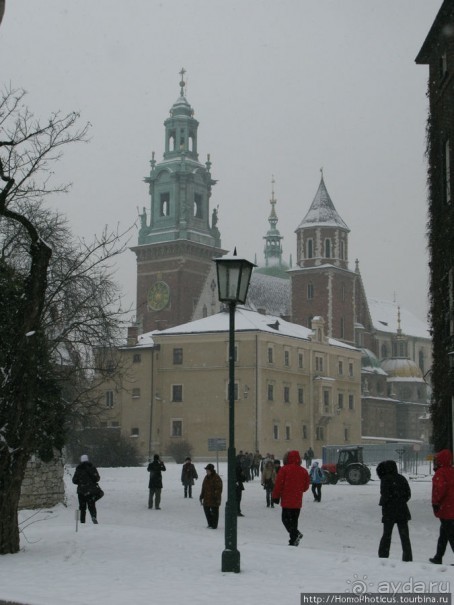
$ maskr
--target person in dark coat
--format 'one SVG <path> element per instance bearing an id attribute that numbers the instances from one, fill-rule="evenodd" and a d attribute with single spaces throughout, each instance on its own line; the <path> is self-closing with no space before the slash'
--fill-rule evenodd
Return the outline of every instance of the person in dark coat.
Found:
<path id="1" fill-rule="evenodd" d="M 237 516 L 243 517 L 244 516 L 241 511 L 241 507 L 242 491 L 244 491 L 244 484 L 246 477 L 243 470 L 241 465 L 237 459 L 236 470 L 236 484 L 235 486 L 236 490 L 237 512 Z"/>
<path id="2" fill-rule="evenodd" d="M 162 481 L 162 472 L 166 471 L 166 468 L 164 464 L 160 459 L 159 455 L 155 453 L 153 461 L 149 464 L 147 469 L 150 474 L 149 483 L 149 493 L 148 508 L 153 509 L 153 499 L 154 499 L 155 510 L 160 510 L 161 492 L 163 486 Z"/>
<path id="3" fill-rule="evenodd" d="M 306 469 L 301 466 L 301 457 L 298 451 L 294 450 L 289 452 L 284 458 L 284 465 L 276 475 L 275 484 L 272 495 L 273 500 L 275 504 L 281 503 L 282 511 L 282 522 L 289 534 L 289 546 L 298 546 L 298 545 L 303 536 L 298 529 L 298 521 L 302 507 L 303 493 L 309 489 L 310 482 L 309 475 Z"/>
<path id="4" fill-rule="evenodd" d="M 89 460 L 88 456 L 85 454 L 80 457 L 80 463 L 76 468 L 72 481 L 77 487 L 77 493 L 79 502 L 80 518 L 80 523 L 85 523 L 87 506 L 93 522 L 98 525 L 96 503 L 96 497 L 95 493 L 98 487 L 98 483 L 100 480 L 100 476 L 96 468 Z"/>
<path id="5" fill-rule="evenodd" d="M 406 478 L 398 473 L 396 462 L 393 460 L 387 460 L 378 464 L 376 471 L 381 482 L 380 487 L 380 499 L 379 504 L 382 508 L 383 535 L 380 541 L 378 555 L 381 558 L 388 558 L 390 549 L 392 533 L 394 525 L 397 524 L 402 546 L 402 560 L 407 562 L 412 560 L 412 551 L 409 534 L 408 522 L 411 518 L 410 512 L 407 503 L 411 497 L 411 492 L 410 487 Z"/>
<path id="6" fill-rule="evenodd" d="M 206 475 L 203 481 L 199 499 L 204 509 L 204 511 L 208 524 L 208 528 L 212 529 L 216 529 L 218 525 L 219 515 L 219 509 L 221 502 L 221 498 L 223 486 L 222 480 L 216 472 L 213 464 L 210 463 L 205 467 Z"/>
<path id="7" fill-rule="evenodd" d="M 187 457 L 182 467 L 181 480 L 182 484 L 184 488 L 184 497 L 187 498 L 187 497 L 192 498 L 192 486 L 194 485 L 194 481 L 198 479 L 198 475 L 194 465 L 192 462 L 190 457 Z"/>
<path id="8" fill-rule="evenodd" d="M 454 468 L 452 465 L 452 452 L 446 448 L 435 455 L 434 462 L 434 467 L 435 471 L 432 481 L 432 504 L 434 515 L 440 519 L 440 528 L 436 554 L 429 561 L 435 564 L 441 564 L 448 542 L 454 552 Z"/>

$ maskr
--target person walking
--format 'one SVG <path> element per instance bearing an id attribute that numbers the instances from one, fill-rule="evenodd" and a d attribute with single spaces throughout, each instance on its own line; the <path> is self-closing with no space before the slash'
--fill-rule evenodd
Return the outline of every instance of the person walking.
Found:
<path id="1" fill-rule="evenodd" d="M 235 486 L 236 492 L 237 516 L 244 517 L 244 515 L 241 511 L 242 490 L 244 492 L 244 483 L 246 479 L 241 464 L 237 459 L 236 468 L 236 482 Z"/>
<path id="2" fill-rule="evenodd" d="M 163 486 L 162 479 L 162 472 L 166 472 L 166 468 L 164 464 L 160 459 L 159 455 L 155 454 L 152 462 L 149 464 L 147 469 L 150 474 L 149 483 L 149 491 L 148 508 L 153 509 L 153 499 L 154 501 L 154 506 L 156 510 L 160 510 L 161 492 Z"/>
<path id="3" fill-rule="evenodd" d="M 434 462 L 435 473 L 432 479 L 432 505 L 434 514 L 440 521 L 439 537 L 437 543 L 437 548 L 435 556 L 429 559 L 430 563 L 441 564 L 447 547 L 448 541 L 454 552 L 454 468 L 452 465 L 453 456 L 451 450 L 445 449 L 435 455 Z"/>
<path id="4" fill-rule="evenodd" d="M 276 471 L 274 466 L 274 462 L 272 459 L 268 459 L 265 463 L 264 467 L 262 471 L 261 482 L 266 494 L 266 506 L 269 507 L 274 508 L 274 503 L 272 499 L 272 494 L 274 487 L 276 475 Z"/>
<path id="5" fill-rule="evenodd" d="M 184 498 L 192 498 L 192 486 L 194 485 L 194 481 L 198 479 L 198 475 L 194 465 L 192 462 L 190 457 L 187 457 L 182 467 L 181 480 L 182 484 L 184 488 Z"/>
<path id="6" fill-rule="evenodd" d="M 407 479 L 402 475 L 398 473 L 397 465 L 394 460 L 387 460 L 379 463 L 376 469 L 377 474 L 380 479 L 380 499 L 379 504 L 382 508 L 382 512 L 383 534 L 379 544 L 378 556 L 381 558 L 388 558 L 390 549 L 392 533 L 394 525 L 397 524 L 402 547 L 402 561 L 407 562 L 412 561 L 412 551 L 409 534 L 408 521 L 412 518 L 407 503 L 411 497 L 411 491 Z"/>
<path id="7" fill-rule="evenodd" d="M 303 493 L 309 489 L 310 482 L 309 475 L 306 469 L 301 466 L 301 457 L 298 451 L 292 450 L 284 457 L 285 463 L 276 476 L 275 484 L 272 495 L 274 503 L 281 504 L 282 510 L 282 522 L 284 526 L 289 534 L 289 546 L 298 546 L 304 534 L 298 531 L 298 522 L 302 506 L 303 497 Z"/>
<path id="8" fill-rule="evenodd" d="M 323 478 L 323 474 L 321 470 L 317 461 L 314 461 L 312 465 L 309 473 L 312 487 L 311 487 L 315 502 L 321 502 L 321 493 Z"/>
<path id="9" fill-rule="evenodd" d="M 212 529 L 216 529 L 218 525 L 219 515 L 219 509 L 221 502 L 221 498 L 223 486 L 222 480 L 215 470 L 214 465 L 210 463 L 205 467 L 206 475 L 203 481 L 199 500 L 204 509 L 204 511 L 208 524 L 208 528 Z"/>
<path id="10" fill-rule="evenodd" d="M 98 485 L 100 480 L 100 476 L 95 466 L 89 460 L 88 455 L 85 454 L 80 457 L 80 463 L 77 467 L 72 480 L 73 484 L 77 485 L 77 492 L 79 504 L 80 516 L 80 522 L 85 524 L 86 518 L 86 514 L 87 506 L 93 523 L 98 525 L 97 515 L 96 500 L 99 499 L 98 495 L 101 491 Z"/>

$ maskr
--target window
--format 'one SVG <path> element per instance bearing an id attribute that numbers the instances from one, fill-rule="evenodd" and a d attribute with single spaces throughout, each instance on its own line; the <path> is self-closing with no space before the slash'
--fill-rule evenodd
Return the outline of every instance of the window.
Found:
<path id="1" fill-rule="evenodd" d="M 274 399 L 274 385 L 270 384 L 269 383 L 267 388 L 268 396 L 268 401 L 273 401 Z"/>
<path id="2" fill-rule="evenodd" d="M 290 401 L 290 387 L 288 386 L 284 386 L 284 401 L 285 403 L 289 403 Z"/>
<path id="3" fill-rule="evenodd" d="M 345 244 L 344 240 L 341 240 L 340 243 L 340 253 L 339 255 L 341 260 L 345 260 Z"/>
<path id="4" fill-rule="evenodd" d="M 298 365 L 301 370 L 304 366 L 304 354 L 302 353 L 298 353 Z"/>
<path id="5" fill-rule="evenodd" d="M 111 423 L 111 427 L 113 428 L 117 428 L 120 427 L 120 423 L 117 421 L 112 421 Z"/>
<path id="6" fill-rule="evenodd" d="M 327 239 L 329 238 L 325 239 L 325 258 L 331 258 L 331 239 Z"/>
<path id="7" fill-rule="evenodd" d="M 317 372 L 322 372 L 323 370 L 323 357 L 321 356 L 317 356 L 316 354 L 315 360 L 315 364 L 316 368 L 315 368 Z"/>
<path id="8" fill-rule="evenodd" d="M 106 370 L 107 374 L 111 375 L 114 374 L 115 368 L 115 362 L 114 364 L 113 360 L 109 360 L 106 365 Z"/>
<path id="9" fill-rule="evenodd" d="M 341 317 L 340 320 L 340 338 L 344 339 L 345 337 L 345 322 L 343 317 Z"/>
<path id="10" fill-rule="evenodd" d="M 138 437 L 139 435 L 139 428 L 135 427 L 133 428 L 131 428 L 131 432 L 130 436 L 133 437 Z"/>
<path id="11" fill-rule="evenodd" d="M 301 387 L 299 387 L 298 390 L 298 403 L 300 404 L 304 404 L 304 389 Z"/>
<path id="12" fill-rule="evenodd" d="M 355 395 L 351 394 L 349 396 L 349 409 L 352 410 L 354 409 L 354 396 Z"/>
<path id="13" fill-rule="evenodd" d="M 316 440 L 324 440 L 324 427 L 322 426 L 317 426 L 316 429 Z"/>
<path id="14" fill-rule="evenodd" d="M 194 196 L 194 216 L 197 218 L 203 218 L 203 212 L 202 201 L 203 199 L 201 194 L 196 193 Z"/>
<path id="15" fill-rule="evenodd" d="M 341 377 L 343 374 L 343 361 L 338 361 L 338 373 Z"/>
<path id="16" fill-rule="evenodd" d="M 290 352 L 287 350 L 285 350 L 284 353 L 284 364 L 287 368 L 290 364 Z"/>
<path id="17" fill-rule="evenodd" d="M 273 363 L 273 349 L 272 347 L 268 347 L 268 363 Z"/>
<path id="18" fill-rule="evenodd" d="M 313 241 L 312 239 L 308 239 L 306 245 L 306 257 L 309 258 L 313 258 Z"/>
<path id="19" fill-rule="evenodd" d="M 182 387 L 183 389 L 182 385 L 172 385 L 172 402 L 182 402 L 183 400 Z"/>
<path id="20" fill-rule="evenodd" d="M 114 404 L 114 394 L 112 390 L 108 390 L 105 394 L 105 399 L 106 407 L 108 408 L 112 408 Z"/>
<path id="21" fill-rule="evenodd" d="M 449 139 L 444 142 L 444 167 L 443 165 L 444 175 L 445 197 L 447 203 L 451 202 L 451 181 L 450 174 L 451 176 L 450 159 L 450 143 Z"/>
<path id="22" fill-rule="evenodd" d="M 139 353 L 134 353 L 133 356 L 133 363 L 140 363 L 141 361 L 141 354 Z"/>
<path id="23" fill-rule="evenodd" d="M 440 57 L 439 62 L 440 75 L 440 79 L 444 78 L 448 71 L 447 60 L 447 55 L 445 50 Z"/>
<path id="24" fill-rule="evenodd" d="M 139 398 L 140 396 L 140 388 L 133 388 L 132 391 L 132 398 Z"/>
<path id="25" fill-rule="evenodd" d="M 346 290 L 345 285 L 346 284 L 342 283 L 341 288 L 341 299 L 344 303 L 346 299 Z"/>
<path id="26" fill-rule="evenodd" d="M 343 409 L 344 405 L 344 395 L 341 393 L 339 393 L 338 396 L 338 409 L 341 410 Z"/>
<path id="27" fill-rule="evenodd" d="M 182 435 L 182 424 L 183 424 L 182 420 L 178 419 L 179 420 L 172 420 L 171 423 L 171 436 L 174 437 L 181 437 Z"/>
<path id="28" fill-rule="evenodd" d="M 288 425 L 286 425 L 285 430 L 285 440 L 287 440 L 287 441 L 291 439 L 291 427 Z"/>
<path id="29" fill-rule="evenodd" d="M 424 374 L 424 351 L 422 350 L 420 350 L 418 354 L 418 363 L 419 367 Z"/>
<path id="30" fill-rule="evenodd" d="M 312 283 L 309 283 L 307 286 L 307 298 L 308 300 L 312 300 L 314 297 L 314 287 Z"/>
<path id="31" fill-rule="evenodd" d="M 344 439 L 345 441 L 349 441 L 349 430 L 346 426 L 344 429 Z"/>
<path id="32" fill-rule="evenodd" d="M 173 364 L 176 365 L 181 365 L 183 362 L 183 349 L 181 348 L 174 348 L 173 351 Z"/>
<path id="33" fill-rule="evenodd" d="M 330 413 L 330 391 L 326 389 L 324 389 L 323 392 L 323 406 L 324 412 L 325 414 Z"/>
<path id="34" fill-rule="evenodd" d="M 349 362 L 349 376 L 352 377 L 354 376 L 354 372 L 353 369 L 354 371 L 353 363 L 351 362 Z"/>
<path id="35" fill-rule="evenodd" d="M 381 349 L 381 357 L 382 359 L 386 359 L 388 355 L 388 351 L 387 346 L 386 344 L 382 344 Z"/>
<path id="36" fill-rule="evenodd" d="M 170 195 L 167 191 L 166 193 L 161 193 L 160 196 L 160 216 L 164 217 L 170 215 Z"/>
<path id="37" fill-rule="evenodd" d="M 239 399 L 239 386 L 237 382 L 235 382 L 234 385 L 234 399 L 235 401 Z"/>
<path id="38" fill-rule="evenodd" d="M 307 425 L 304 425 L 303 423 L 302 430 L 302 437 L 303 439 L 307 439 L 308 437 L 308 430 Z"/>
<path id="39" fill-rule="evenodd" d="M 276 440 L 280 439 L 279 438 L 279 428 L 277 424 L 273 425 L 273 438 Z"/>

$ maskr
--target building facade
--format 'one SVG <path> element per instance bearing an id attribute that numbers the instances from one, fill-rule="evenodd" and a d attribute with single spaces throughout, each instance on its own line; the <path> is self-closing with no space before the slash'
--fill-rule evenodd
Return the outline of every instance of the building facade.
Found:
<path id="1" fill-rule="evenodd" d="M 307 450 L 310 445 L 319 457 L 322 446 L 331 443 L 359 443 L 361 438 L 361 353 L 356 348 L 326 337 L 323 318 L 315 318 L 313 330 L 238 306 L 236 313 L 235 362 L 235 417 L 237 447 L 246 451 L 272 452 L 281 457 L 289 449 Z M 119 350 L 118 354 L 128 359 L 120 365 L 127 368 L 121 389 L 107 383 L 103 426 L 120 426 L 123 435 L 135 440 L 140 452 L 144 457 L 156 452 L 166 454 L 171 444 L 185 441 L 191 445 L 193 457 L 210 457 L 209 440 L 228 439 L 228 363 L 229 333 L 228 312 L 222 311 L 215 315 L 180 326 L 142 336 L 136 345 Z"/>

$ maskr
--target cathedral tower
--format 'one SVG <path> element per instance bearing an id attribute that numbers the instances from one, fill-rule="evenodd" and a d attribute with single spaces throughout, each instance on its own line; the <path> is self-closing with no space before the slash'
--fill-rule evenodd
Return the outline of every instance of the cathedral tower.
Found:
<path id="1" fill-rule="evenodd" d="M 205 164 L 200 163 L 198 157 L 198 122 L 194 117 L 194 112 L 185 96 L 185 69 L 181 69 L 180 95 L 171 108 L 170 115 L 165 121 L 165 149 L 162 162 L 157 163 L 153 151 L 149 176 L 144 179 L 149 186 L 150 210 L 143 209 L 137 247 L 132 248 L 137 258 L 137 320 L 143 332 L 167 328 L 190 321 L 213 265 L 212 258 L 222 255 L 220 235 L 217 225 L 217 209 L 214 209 L 210 218 L 210 201 L 212 186 L 217 182 L 211 178 L 211 164 L 209 154 Z"/>

